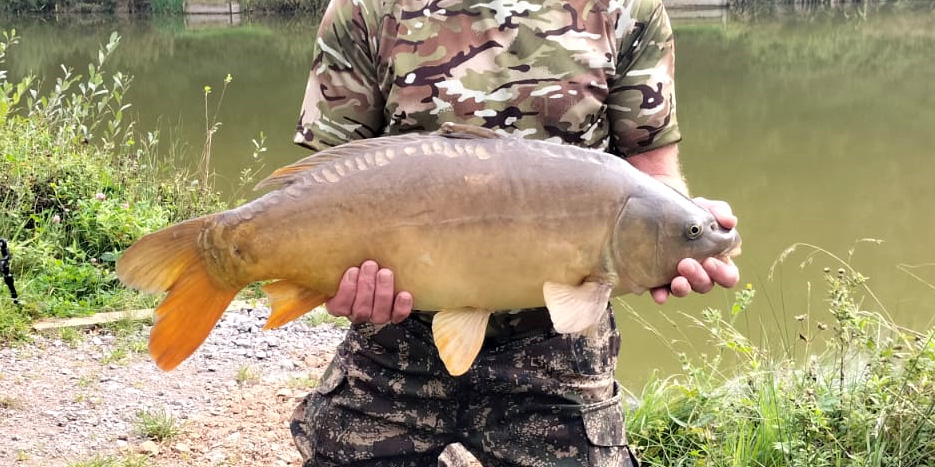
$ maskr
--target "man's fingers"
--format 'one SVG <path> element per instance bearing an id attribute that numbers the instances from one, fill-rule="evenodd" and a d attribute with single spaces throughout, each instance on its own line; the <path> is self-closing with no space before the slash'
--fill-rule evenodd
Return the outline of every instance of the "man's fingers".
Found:
<path id="1" fill-rule="evenodd" d="M 395 277 L 390 269 L 381 269 L 375 261 L 369 260 L 363 263 L 360 268 L 349 268 L 342 278 L 335 296 L 326 302 L 326 309 L 333 316 L 346 317 L 353 323 L 369 322 L 380 325 L 392 322 L 398 324 L 410 316 L 413 300 L 410 292 L 395 293 Z"/>
<path id="2" fill-rule="evenodd" d="M 739 280 L 739 270 L 732 260 L 728 259 L 726 262 L 713 258 L 707 258 L 702 264 L 703 268 L 712 281 L 723 287 L 730 288 L 735 286 Z"/>
<path id="3" fill-rule="evenodd" d="M 392 312 L 391 321 L 395 324 L 397 324 L 408 318 L 411 312 L 413 300 L 412 296 L 408 291 L 403 291 L 396 295 Z"/>
<path id="4" fill-rule="evenodd" d="M 359 273 L 359 267 L 348 268 L 342 279 L 337 292 L 334 297 L 327 301 L 325 305 L 328 312 L 332 315 L 338 317 L 344 317 L 350 315 L 352 307 L 357 291 L 357 284 Z"/>
<path id="5" fill-rule="evenodd" d="M 660 305 L 664 304 L 667 300 L 670 292 L 668 287 L 660 287 L 651 289 L 650 293 L 653 299 L 656 303 Z"/>
<path id="6" fill-rule="evenodd" d="M 376 280 L 376 284 L 373 301 L 373 307 L 370 321 L 375 324 L 385 324 L 390 322 L 393 310 L 394 300 L 394 277 L 392 271 L 388 269 L 380 269 L 377 273 Z"/>
<path id="7" fill-rule="evenodd" d="M 695 260 L 691 259 L 684 259 L 678 263 L 678 271 L 681 276 L 673 280 L 671 287 L 674 295 L 679 296 L 685 296 L 692 290 L 701 293 L 707 293 L 713 288 L 714 283 L 705 268 Z M 685 295 L 680 295 L 683 291 Z M 683 284 L 680 279 L 684 280 Z"/>
<path id="8" fill-rule="evenodd" d="M 372 314 L 376 284 L 376 277 L 379 267 L 376 262 L 367 260 L 362 264 L 357 281 L 357 289 L 353 304 L 349 318 L 352 322 L 357 323 L 369 321 Z"/>
<path id="9" fill-rule="evenodd" d="M 677 297 L 684 297 L 690 294 L 693 289 L 692 285 L 686 277 L 680 276 L 674 279 L 670 285 L 670 294 Z"/>

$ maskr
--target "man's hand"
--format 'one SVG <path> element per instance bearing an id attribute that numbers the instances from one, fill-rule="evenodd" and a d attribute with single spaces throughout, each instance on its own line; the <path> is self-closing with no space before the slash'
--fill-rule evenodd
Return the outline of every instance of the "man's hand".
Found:
<path id="1" fill-rule="evenodd" d="M 699 293 L 706 293 L 713 289 L 715 284 L 729 288 L 735 286 L 739 279 L 739 271 L 736 265 L 729 259 L 725 262 L 715 258 L 707 258 L 700 263 L 693 259 L 687 258 L 680 261 L 678 265 L 679 276 L 674 279 L 668 287 L 660 287 L 651 290 L 652 298 L 659 304 L 665 303 L 670 294 L 679 297 L 687 296 L 692 290 Z M 710 200 L 700 197 L 692 199 L 695 203 L 710 211 L 721 226 L 727 229 L 733 229 L 737 224 L 737 218 L 733 214 L 730 207 L 726 202 Z"/>
<path id="2" fill-rule="evenodd" d="M 381 269 L 376 262 L 367 260 L 358 268 L 354 266 L 345 272 L 335 296 L 326 302 L 326 309 L 333 316 L 346 317 L 353 323 L 370 322 L 374 324 L 399 323 L 408 318 L 412 307 L 412 295 L 405 291 L 395 294 L 394 276 L 392 271 L 385 268 Z"/>

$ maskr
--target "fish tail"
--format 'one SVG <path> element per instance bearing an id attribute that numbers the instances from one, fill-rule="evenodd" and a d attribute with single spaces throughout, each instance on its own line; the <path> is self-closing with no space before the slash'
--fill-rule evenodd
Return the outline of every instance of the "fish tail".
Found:
<path id="1" fill-rule="evenodd" d="M 168 295 L 155 310 L 155 323 L 151 332 L 149 347 L 150 353 L 157 365 L 167 371 L 176 367 L 196 350 L 206 338 L 240 288 L 232 289 L 216 284 L 200 251 L 198 240 L 210 217 L 203 217 L 181 223 L 143 237 L 127 250 L 117 262 L 117 276 L 128 286 L 151 293 L 168 291 Z"/>

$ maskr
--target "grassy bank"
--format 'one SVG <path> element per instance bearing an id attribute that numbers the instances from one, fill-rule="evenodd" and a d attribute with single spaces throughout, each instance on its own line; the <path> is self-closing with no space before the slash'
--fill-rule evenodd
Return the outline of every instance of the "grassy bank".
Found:
<path id="1" fill-rule="evenodd" d="M 159 153 L 159 133 L 141 131 L 123 117 L 130 105 L 123 98 L 132 79 L 124 74 L 105 72 L 107 62 L 120 40 L 114 34 L 84 74 L 65 70 L 48 92 L 41 92 L 34 76 L 11 82 L 0 66 L 0 147 L 4 148 L 0 164 L 0 237 L 9 239 L 12 256 L 12 270 L 22 304 L 15 305 L 5 289 L 0 292 L 0 342 L 22 337 L 31 319 L 48 316 L 72 316 L 151 305 L 154 298 L 141 296 L 121 286 L 113 271 L 116 256 L 143 234 L 224 205 L 204 176 L 195 176 L 178 169 L 169 155 Z M 0 45 L 0 65 L 19 38 L 8 32 Z"/>
<path id="2" fill-rule="evenodd" d="M 700 317 L 683 317 L 708 332 L 718 351 L 714 354 L 698 356 L 675 346 L 670 350 L 680 358 L 684 372 L 679 375 L 655 378 L 646 385 L 628 414 L 629 441 L 637 446 L 646 466 L 912 466 L 935 465 L 935 330 L 919 333 L 900 328 L 882 315 L 866 310 L 865 303 L 877 307 L 862 275 L 846 266 L 836 271 L 826 269 L 827 309 L 795 316 L 798 340 L 777 345 L 756 345 L 735 327 L 754 299 L 754 290 L 739 291 L 732 311 L 703 310 Z M 647 328 L 665 338 L 662 333 L 647 324 Z"/>

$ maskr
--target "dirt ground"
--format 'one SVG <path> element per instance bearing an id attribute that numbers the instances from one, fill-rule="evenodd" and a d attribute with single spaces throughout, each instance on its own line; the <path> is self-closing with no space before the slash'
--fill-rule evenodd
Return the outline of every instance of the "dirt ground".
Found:
<path id="1" fill-rule="evenodd" d="M 0 465 L 21 466 L 81 466 L 100 459 L 117 459 L 129 466 L 146 456 L 144 465 L 161 467 L 234 465 L 239 466 L 299 466 L 300 460 L 289 431 L 289 420 L 296 405 L 316 384 L 345 331 L 328 324 L 318 326 L 297 322 L 275 331 L 258 331 L 265 316 L 255 311 L 229 312 L 196 354 L 170 373 L 158 369 L 144 350 L 149 328 L 139 326 L 128 334 L 104 329 L 59 332 L 37 336 L 33 342 L 0 349 Z M 141 414 L 167 414 L 175 420 L 167 424 L 182 431 L 171 439 L 152 441 L 140 426 Z"/>

